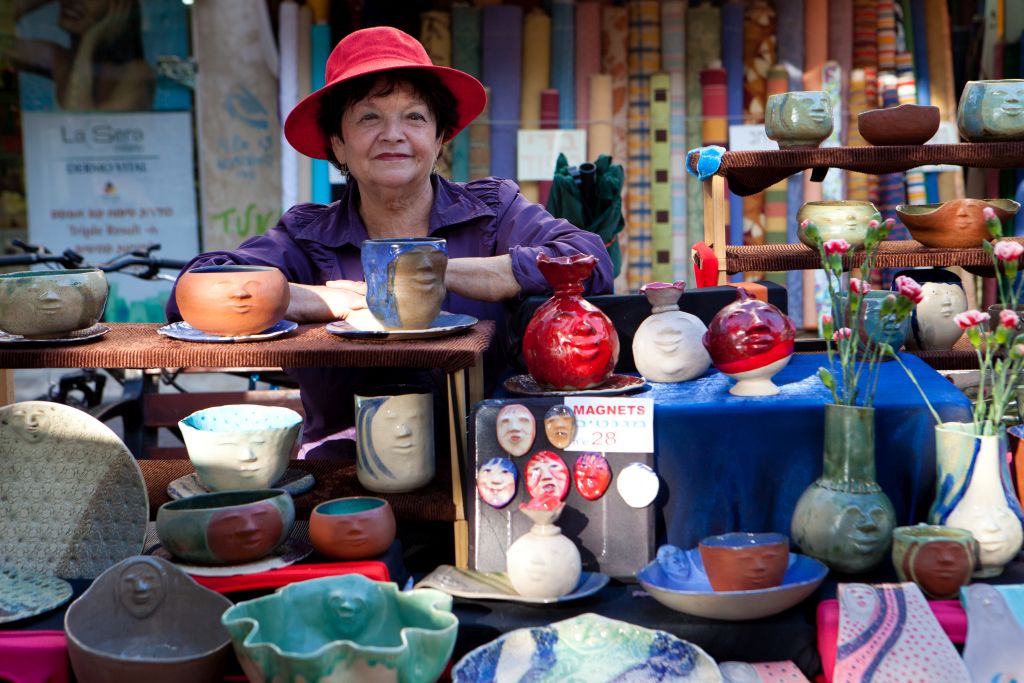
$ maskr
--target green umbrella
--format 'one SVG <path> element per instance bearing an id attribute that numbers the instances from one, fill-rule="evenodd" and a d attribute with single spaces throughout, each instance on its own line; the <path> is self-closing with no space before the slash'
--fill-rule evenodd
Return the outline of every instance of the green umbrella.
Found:
<path id="1" fill-rule="evenodd" d="M 585 163 L 571 169 L 564 154 L 559 154 L 546 208 L 554 216 L 563 218 L 579 228 L 595 233 L 601 238 L 613 263 L 615 276 L 619 276 L 622 258 L 617 236 L 625 227 L 625 219 L 622 213 L 622 190 L 624 183 L 624 171 L 621 165 L 611 163 L 612 159 L 609 155 L 600 155 L 595 163 Z"/>

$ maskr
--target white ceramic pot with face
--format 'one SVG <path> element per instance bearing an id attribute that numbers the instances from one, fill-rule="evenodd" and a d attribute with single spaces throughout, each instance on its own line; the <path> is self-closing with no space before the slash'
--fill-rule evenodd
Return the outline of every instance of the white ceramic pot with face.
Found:
<path id="1" fill-rule="evenodd" d="M 968 307 L 964 289 L 959 283 L 925 282 L 921 286 L 924 299 L 915 307 L 907 340 L 908 347 L 923 350 L 950 350 L 964 332 L 954 320 L 955 316 L 966 311 Z"/>
<path id="2" fill-rule="evenodd" d="M 566 595 L 573 591 L 578 583 L 582 570 L 580 553 L 575 544 L 561 533 L 561 529 L 555 524 L 565 504 L 553 496 L 540 496 L 520 506 L 521 511 L 535 521 L 531 530 L 515 541 L 507 550 L 507 571 L 510 582 L 520 595 L 538 598 L 554 598 Z"/>
<path id="3" fill-rule="evenodd" d="M 635 365 L 642 376 L 649 381 L 672 383 L 687 381 L 703 375 L 711 365 L 710 355 L 703 345 L 702 340 L 707 328 L 700 319 L 679 309 L 678 300 L 686 284 L 680 281 L 675 283 L 654 282 L 645 286 L 639 291 L 646 296 L 652 307 L 652 315 L 643 321 L 635 333 L 632 348 Z"/>
<path id="4" fill-rule="evenodd" d="M 357 477 L 362 487 L 375 492 L 403 492 L 415 490 L 430 482 L 435 474 L 433 417 L 433 395 L 429 390 L 410 386 L 389 386 L 355 396 L 357 443 Z"/>

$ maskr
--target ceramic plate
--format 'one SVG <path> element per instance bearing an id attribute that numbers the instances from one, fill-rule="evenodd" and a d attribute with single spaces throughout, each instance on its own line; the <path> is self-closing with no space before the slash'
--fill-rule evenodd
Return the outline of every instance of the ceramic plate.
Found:
<path id="1" fill-rule="evenodd" d="M 315 479 L 313 474 L 297 468 L 288 468 L 280 479 L 271 488 L 283 489 L 293 496 L 301 495 L 312 489 L 315 484 Z M 173 499 L 178 499 L 212 492 L 199 478 L 197 473 L 193 472 L 170 482 L 167 488 L 168 495 Z"/>
<path id="2" fill-rule="evenodd" d="M 90 327 L 68 333 L 64 336 L 56 338 L 27 338 L 23 336 L 0 331 L 0 344 L 35 344 L 39 345 L 54 344 L 66 344 L 80 342 L 98 338 L 110 332 L 110 328 L 102 324 L 96 324 Z"/>
<path id="3" fill-rule="evenodd" d="M 469 315 L 448 313 L 444 311 L 434 320 L 430 328 L 421 330 L 386 330 L 368 310 L 363 309 L 351 313 L 346 320 L 329 323 L 326 327 L 328 332 L 345 338 L 383 340 L 412 340 L 448 336 L 468 329 L 478 322 L 477 318 Z"/>
<path id="4" fill-rule="evenodd" d="M 609 578 L 606 574 L 595 572 L 583 572 L 576 588 L 569 594 L 556 598 L 533 598 L 519 595 L 512 586 L 505 572 L 482 572 L 470 570 L 462 570 L 449 565 L 441 565 L 418 583 L 416 587 L 429 587 L 437 589 L 454 596 L 473 599 L 498 600 L 537 604 L 563 603 L 592 595 L 607 585 Z"/>
<path id="5" fill-rule="evenodd" d="M 637 572 L 637 579 L 647 592 L 664 605 L 677 611 L 696 616 L 726 620 L 750 620 L 776 614 L 794 606 L 812 594 L 822 582 L 829 570 L 822 562 L 804 555 L 790 553 L 789 566 L 780 586 L 766 589 L 716 592 L 711 587 L 698 548 L 682 551 L 672 546 L 662 546 L 658 552 L 658 558 Z"/>
<path id="6" fill-rule="evenodd" d="M 532 683 L 563 683 L 568 680 L 598 683 L 609 681 L 650 682 L 721 683 L 723 679 L 715 661 L 698 647 L 663 631 L 652 630 L 589 613 L 543 627 L 525 628 L 512 631 L 469 653 L 456 664 L 451 673 L 454 683 L 498 683 L 528 681 Z"/>
<path id="7" fill-rule="evenodd" d="M 120 438 L 105 425 L 81 410 L 53 402 L 27 401 L 0 407 L 0 559 L 17 569 L 68 578 L 94 578 L 110 566 L 142 551 L 149 512 L 146 486 L 138 464 Z"/>
<path id="8" fill-rule="evenodd" d="M 73 593 L 71 585 L 62 579 L 34 572 L 21 571 L 10 566 L 0 566 L 0 623 L 11 622 L 37 615 L 58 607 L 69 600 Z"/>
<path id="9" fill-rule="evenodd" d="M 576 391 L 566 391 L 546 390 L 541 388 L 530 374 L 515 375 L 505 380 L 504 385 L 507 391 L 514 395 L 537 396 L 543 397 L 550 396 L 575 396 L 579 395 L 606 396 L 623 394 L 637 391 L 647 388 L 645 378 L 619 374 L 614 374 L 605 382 L 597 387 Z"/>
<path id="10" fill-rule="evenodd" d="M 234 336 L 225 336 L 210 334 L 197 330 L 185 322 L 176 322 L 157 328 L 157 333 L 179 340 L 195 342 L 211 342 L 216 343 L 260 341 L 270 339 L 284 335 L 296 329 L 299 324 L 286 320 L 282 320 L 273 326 L 257 334 Z"/>
<path id="11" fill-rule="evenodd" d="M 271 554 L 256 561 L 234 565 L 195 565 L 186 563 L 177 559 L 161 546 L 152 547 L 150 554 L 172 562 L 176 566 L 191 575 L 218 577 L 244 575 L 267 571 L 289 566 L 306 558 L 312 553 L 313 547 L 307 542 L 293 537 L 286 541 Z"/>

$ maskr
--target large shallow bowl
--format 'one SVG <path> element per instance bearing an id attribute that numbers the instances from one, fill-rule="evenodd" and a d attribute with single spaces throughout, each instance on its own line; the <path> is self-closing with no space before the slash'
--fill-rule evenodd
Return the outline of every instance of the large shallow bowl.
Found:
<path id="1" fill-rule="evenodd" d="M 863 138 L 873 145 L 920 145 L 925 143 L 937 132 L 940 122 L 940 112 L 938 106 L 928 105 L 903 104 L 895 107 L 863 111 L 858 114 L 858 129 Z"/>
<path id="2" fill-rule="evenodd" d="M 181 274 L 175 286 L 174 295 L 182 318 L 194 328 L 210 334 L 226 336 L 252 335 L 266 330 L 282 320 L 290 302 L 290 289 L 284 274 L 275 267 L 240 265 L 220 265 L 196 268 Z"/>
<path id="3" fill-rule="evenodd" d="M 61 337 L 73 331 L 86 329 L 96 324 L 104 311 L 109 287 L 104 273 L 97 269 L 74 269 L 57 271 L 31 271 L 0 274 L 0 330 L 29 338 Z"/>
<path id="4" fill-rule="evenodd" d="M 788 568 L 780 586 L 772 588 L 742 591 L 714 591 L 707 577 L 698 549 L 684 551 L 667 544 L 659 549 L 657 559 L 644 567 L 637 573 L 638 582 L 657 600 L 669 608 L 689 615 L 726 620 L 750 620 L 776 614 L 796 605 L 814 592 L 828 574 L 828 569 L 823 563 L 804 555 L 790 553 Z"/>
<path id="5" fill-rule="evenodd" d="M 939 248 L 965 248 L 980 247 L 982 243 L 991 239 L 983 213 L 986 207 L 992 208 L 999 220 L 1004 222 L 1015 216 L 1021 206 L 1017 202 L 1007 199 L 968 199 L 954 199 L 939 204 L 901 205 L 896 208 L 897 215 L 910 232 L 912 237 L 925 246 Z"/>

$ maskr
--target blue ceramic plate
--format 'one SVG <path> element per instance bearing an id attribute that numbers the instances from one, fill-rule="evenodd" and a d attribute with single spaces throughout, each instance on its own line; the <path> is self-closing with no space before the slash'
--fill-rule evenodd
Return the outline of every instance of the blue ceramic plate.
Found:
<path id="1" fill-rule="evenodd" d="M 195 342 L 211 342 L 215 343 L 259 341 L 273 338 L 284 335 L 296 329 L 299 324 L 286 320 L 282 320 L 273 326 L 257 334 L 234 336 L 225 336 L 210 334 L 197 330 L 185 322 L 179 322 L 168 324 L 157 329 L 157 333 L 179 340 Z"/>
<path id="2" fill-rule="evenodd" d="M 451 335 L 468 329 L 478 322 L 478 318 L 463 314 L 455 314 L 442 311 L 428 329 L 416 330 L 386 330 L 369 310 L 361 309 L 350 314 L 346 320 L 329 323 L 325 329 L 330 333 L 345 338 L 381 340 L 408 340 L 441 337 Z"/>
<path id="3" fill-rule="evenodd" d="M 37 572 L 20 570 L 10 566 L 0 566 L 0 623 L 8 623 L 40 614 L 60 606 L 72 597 L 73 590 L 68 582 L 56 577 Z"/>
<path id="4" fill-rule="evenodd" d="M 0 344 L 34 344 L 38 345 L 57 344 L 66 344 L 80 342 L 98 338 L 110 332 L 110 328 L 102 324 L 96 324 L 87 328 L 66 333 L 62 336 L 54 338 L 32 338 L 0 331 Z"/>
<path id="5" fill-rule="evenodd" d="M 711 587 L 698 549 L 683 551 L 671 545 L 659 547 L 657 559 L 642 568 L 637 574 L 638 581 L 655 599 L 670 608 L 680 612 L 697 616 L 727 620 L 750 620 L 776 614 L 796 605 L 814 592 L 828 574 L 828 568 L 819 561 L 804 555 L 790 553 L 788 569 L 780 586 L 766 589 L 716 592 Z"/>
<path id="6" fill-rule="evenodd" d="M 555 598 L 536 598 L 519 595 L 512 586 L 505 572 L 485 572 L 459 569 L 449 565 L 441 565 L 419 582 L 416 587 L 431 587 L 457 597 L 476 599 L 509 601 L 536 604 L 547 604 L 567 602 L 592 595 L 606 586 L 609 580 L 608 575 L 597 572 L 583 572 L 575 589 L 567 595 Z"/>

